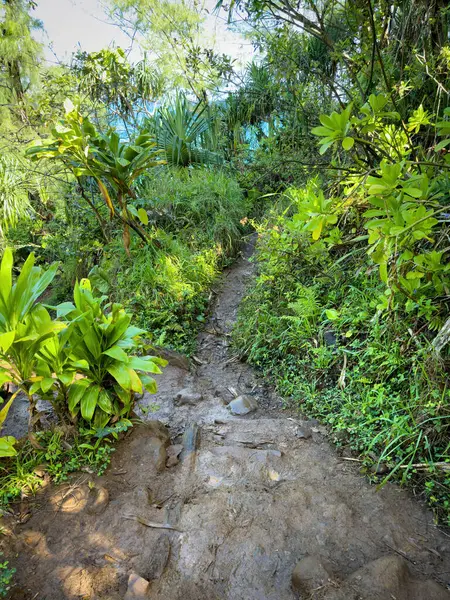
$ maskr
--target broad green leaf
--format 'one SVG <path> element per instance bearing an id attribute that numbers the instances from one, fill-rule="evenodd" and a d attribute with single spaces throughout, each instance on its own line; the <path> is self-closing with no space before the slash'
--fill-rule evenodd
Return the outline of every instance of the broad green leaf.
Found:
<path id="1" fill-rule="evenodd" d="M 94 359 L 98 360 L 101 355 L 101 349 L 99 341 L 96 333 L 94 328 L 89 328 L 84 335 L 83 340 Z"/>
<path id="2" fill-rule="evenodd" d="M 3 407 L 0 411 L 0 428 L 1 428 L 8 414 L 10 408 L 12 404 L 18 393 L 19 392 L 15 392 L 8 401 Z"/>
<path id="3" fill-rule="evenodd" d="M 140 208 L 138 211 L 138 216 L 142 224 L 147 225 L 148 225 L 149 219 L 148 220 L 148 215 L 144 208 Z"/>
<path id="4" fill-rule="evenodd" d="M 46 393 L 51 389 L 54 384 L 54 380 L 55 379 L 46 377 L 41 382 L 41 388 L 44 393 Z"/>
<path id="5" fill-rule="evenodd" d="M 15 329 L 14 331 L 9 331 L 0 335 L 0 352 L 2 353 L 6 353 L 11 346 L 14 340 L 16 333 Z"/>
<path id="6" fill-rule="evenodd" d="M 84 359 L 81 359 L 76 361 L 70 362 L 70 365 L 71 367 L 76 369 L 87 370 L 89 369 L 89 365 L 88 361 Z"/>
<path id="7" fill-rule="evenodd" d="M 315 227 L 312 231 L 312 239 L 316 241 L 319 239 L 321 234 L 324 222 L 324 218 L 320 218 L 322 219 L 319 219 Z"/>
<path id="8" fill-rule="evenodd" d="M 66 316 L 68 314 L 76 309 L 76 308 L 73 303 L 69 302 L 65 302 L 56 306 L 56 313 L 58 318 Z"/>
<path id="9" fill-rule="evenodd" d="M 2 260 L 0 266 L 0 295 L 5 303 L 8 298 L 12 287 L 12 278 L 13 258 L 13 254 L 11 248 L 6 248 L 3 254 Z"/>
<path id="10" fill-rule="evenodd" d="M 325 312 L 328 319 L 334 321 L 332 320 L 336 320 L 339 316 L 339 312 L 337 310 L 333 309 L 327 309 Z"/>
<path id="11" fill-rule="evenodd" d="M 30 387 L 28 392 L 30 396 L 31 396 L 36 393 L 41 389 L 41 384 L 42 378 L 39 378 L 39 380 L 34 382 Z"/>
<path id="12" fill-rule="evenodd" d="M 81 414 L 84 419 L 90 421 L 94 414 L 97 403 L 98 398 L 100 391 L 100 387 L 95 384 L 91 384 L 86 390 L 81 399 Z"/>
<path id="13" fill-rule="evenodd" d="M 126 390 L 131 390 L 131 379 L 128 367 L 123 363 L 116 362 L 115 364 L 108 366 L 107 370 L 114 378 L 121 387 Z"/>
<path id="14" fill-rule="evenodd" d="M 325 136 L 330 136 L 333 132 L 333 130 L 327 127 L 319 126 L 320 127 L 316 127 L 311 130 L 311 133 L 315 135 L 324 137 Z"/>
<path id="15" fill-rule="evenodd" d="M 7 457 L 11 457 L 17 455 L 17 451 L 13 447 L 17 441 L 14 437 L 10 436 L 6 436 L 4 437 L 0 437 L 0 458 Z"/>
<path id="16" fill-rule="evenodd" d="M 157 392 L 157 384 L 154 378 L 150 377 L 149 375 L 143 374 L 139 374 L 139 376 L 143 385 L 147 392 L 151 393 L 153 394 Z"/>
<path id="17" fill-rule="evenodd" d="M 348 151 L 349 150 L 353 147 L 354 143 L 354 138 L 350 137 L 345 137 L 342 142 L 342 146 L 344 150 Z"/>
<path id="18" fill-rule="evenodd" d="M 66 386 L 70 385 L 72 382 L 74 378 L 75 373 L 72 371 L 65 371 L 63 372 L 58 374 L 58 379 Z"/>
<path id="19" fill-rule="evenodd" d="M 91 383 L 91 381 L 87 379 L 83 379 L 77 381 L 70 386 L 68 394 L 68 406 L 69 410 L 73 413 L 75 408 L 81 400 L 82 397 Z"/>
<path id="20" fill-rule="evenodd" d="M 146 330 L 144 330 L 134 326 L 130 326 L 126 329 L 125 333 L 125 337 L 129 338 L 133 338 L 147 333 Z"/>
<path id="21" fill-rule="evenodd" d="M 130 212 L 133 216 L 138 217 L 138 211 L 136 207 L 134 205 L 130 204 L 126 206 L 129 213 Z"/>
<path id="22" fill-rule="evenodd" d="M 328 148 L 334 144 L 334 139 L 332 140 L 326 141 L 325 143 L 321 144 L 319 150 L 319 154 L 322 155 L 326 152 Z"/>
<path id="23" fill-rule="evenodd" d="M 105 390 L 101 390 L 98 397 L 98 405 L 103 411 L 109 415 L 113 413 L 113 405 L 110 397 L 107 391 Z"/>
<path id="24" fill-rule="evenodd" d="M 142 394 L 143 390 L 143 388 L 141 380 L 135 370 L 131 368 L 128 369 L 129 372 L 131 384 L 131 390 L 137 393 Z"/>
<path id="25" fill-rule="evenodd" d="M 380 277 L 383 282 L 387 284 L 388 281 L 387 264 L 388 263 L 385 262 L 381 263 L 379 269 L 380 273 Z"/>
<path id="26" fill-rule="evenodd" d="M 450 143 L 450 138 L 446 138 L 448 139 L 443 140 L 436 145 L 434 149 L 435 152 L 437 152 L 448 146 Z"/>
<path id="27" fill-rule="evenodd" d="M 127 390 L 123 388 L 119 385 L 114 385 L 114 390 L 116 394 L 121 401 L 125 406 L 129 406 L 129 405 L 131 401 L 132 394 L 131 390 Z"/>
<path id="28" fill-rule="evenodd" d="M 128 366 L 133 369 L 158 374 L 162 372 L 159 368 L 153 361 L 151 357 L 139 357 L 133 356 L 129 358 Z"/>
<path id="29" fill-rule="evenodd" d="M 410 196 L 415 198 L 419 198 L 422 197 L 422 190 L 421 190 L 417 188 L 409 187 L 405 188 L 407 187 L 403 188 L 404 193 Z"/>
<path id="30" fill-rule="evenodd" d="M 104 351 L 103 354 L 112 358 L 118 361 L 126 363 L 128 362 L 128 356 L 119 346 L 115 345 L 110 348 L 109 349 Z"/>

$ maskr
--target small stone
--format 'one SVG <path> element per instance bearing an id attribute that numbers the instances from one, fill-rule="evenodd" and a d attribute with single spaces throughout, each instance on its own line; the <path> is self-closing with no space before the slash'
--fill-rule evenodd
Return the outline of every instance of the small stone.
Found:
<path id="1" fill-rule="evenodd" d="M 198 393 L 188 389 L 183 389 L 178 392 L 174 398 L 174 402 L 178 405 L 195 405 L 199 402 L 203 400 L 202 394 Z"/>
<path id="2" fill-rule="evenodd" d="M 144 600 L 149 597 L 148 594 L 150 586 L 149 582 L 135 573 L 131 573 L 129 577 L 128 582 L 128 586 L 126 594 L 123 600 Z"/>
<path id="3" fill-rule="evenodd" d="M 183 449 L 183 445 L 181 444 L 176 444 L 169 446 L 167 449 L 167 456 L 170 457 L 178 457 L 182 451 Z"/>
<path id="4" fill-rule="evenodd" d="M 164 572 L 170 556 L 170 542 L 168 536 L 164 533 L 159 536 L 154 546 L 153 550 L 145 570 L 145 574 L 148 579 L 152 580 L 160 578 Z"/>
<path id="5" fill-rule="evenodd" d="M 446 600 L 450 599 L 450 592 L 434 581 L 430 580 L 423 581 L 416 579 L 410 570 L 407 561 L 400 556 L 386 555 L 367 564 L 350 575 L 340 587 L 332 590 L 326 596 L 326 600 L 347 600 L 351 598 L 377 599 L 416 600 Z"/>
<path id="6" fill-rule="evenodd" d="M 169 468 L 176 466 L 179 462 L 179 458 L 176 456 L 171 456 L 167 459 L 166 463 L 166 467 Z"/>
<path id="7" fill-rule="evenodd" d="M 166 448 L 163 441 L 156 437 L 152 437 L 148 443 L 148 449 L 150 458 L 155 465 L 156 469 L 158 473 L 164 470 L 167 458 L 167 453 Z"/>
<path id="8" fill-rule="evenodd" d="M 336 346 L 337 342 L 337 340 L 335 334 L 330 330 L 328 330 L 324 332 L 324 339 L 325 345 L 331 347 Z"/>
<path id="9" fill-rule="evenodd" d="M 295 567 L 292 576 L 292 586 L 294 590 L 308 597 L 312 591 L 325 585 L 332 577 L 332 572 L 330 566 L 324 560 L 317 556 L 310 556 L 308 555 L 299 561 Z"/>
<path id="10" fill-rule="evenodd" d="M 249 396 L 241 395 L 236 398 L 229 403 L 228 406 L 230 409 L 232 414 L 237 415 L 244 415 L 256 410 L 258 409 L 258 405 L 255 399 Z"/>
<path id="11" fill-rule="evenodd" d="M 387 465 L 383 463 L 377 463 L 373 465 L 372 465 L 370 469 L 371 473 L 378 475 L 382 475 L 388 473 L 389 469 Z"/>
<path id="12" fill-rule="evenodd" d="M 303 439 L 307 439 L 311 438 L 312 434 L 312 433 L 311 429 L 307 426 L 301 426 L 299 427 L 298 427 L 295 434 L 297 438 Z"/>

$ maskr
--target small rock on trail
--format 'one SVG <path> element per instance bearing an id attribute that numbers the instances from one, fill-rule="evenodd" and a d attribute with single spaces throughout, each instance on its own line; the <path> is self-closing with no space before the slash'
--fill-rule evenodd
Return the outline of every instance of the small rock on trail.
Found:
<path id="1" fill-rule="evenodd" d="M 189 389 L 184 389 L 179 391 L 176 395 L 174 399 L 175 403 L 179 405 L 190 405 L 194 406 L 203 400 L 203 397 L 201 393 L 195 392 Z"/>
<path id="2" fill-rule="evenodd" d="M 324 588 L 333 578 L 332 568 L 327 562 L 317 556 L 306 556 L 297 563 L 292 574 L 292 585 L 294 590 L 305 596 L 310 596 L 316 590 Z"/>
<path id="3" fill-rule="evenodd" d="M 245 415 L 258 409 L 258 405 L 255 399 L 246 395 L 242 395 L 229 402 L 228 407 L 231 413 L 235 415 Z"/>
<path id="4" fill-rule="evenodd" d="M 132 572 L 129 577 L 128 584 L 128 588 L 124 598 L 124 600 L 144 600 L 149 598 L 148 594 L 150 589 L 150 583 L 138 575 Z"/>
<path id="5" fill-rule="evenodd" d="M 450 592 L 432 580 L 421 581 L 414 577 L 405 559 L 397 555 L 387 555 L 369 563 L 349 576 L 343 584 L 335 589 L 329 589 L 327 593 L 323 595 L 323 600 L 349 600 L 355 598 L 361 598 L 368 600 L 450 600 Z"/>

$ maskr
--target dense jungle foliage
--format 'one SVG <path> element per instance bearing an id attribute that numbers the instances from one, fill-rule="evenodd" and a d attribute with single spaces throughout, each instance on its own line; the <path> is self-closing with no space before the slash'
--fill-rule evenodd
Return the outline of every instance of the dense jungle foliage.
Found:
<path id="1" fill-rule="evenodd" d="M 39 464 L 58 482 L 83 466 L 103 470 L 119 434 L 132 426 L 135 404 L 142 393 L 157 390 L 153 375 L 165 367 L 157 349 L 164 346 L 191 355 L 195 350 L 195 335 L 205 319 L 212 286 L 221 270 L 234 260 L 245 237 L 257 231 L 257 275 L 240 310 L 233 337 L 236 349 L 274 382 L 286 402 L 330 425 L 338 444 L 355 450 L 370 477 L 381 484 L 390 479 L 405 482 L 427 499 L 440 523 L 450 524 L 450 393 L 448 379 L 450 327 L 450 69 L 449 8 L 444 0 L 317 0 L 237 0 L 214 9 L 252 45 L 252 59 L 246 66 L 219 52 L 208 41 L 209 15 L 197 3 L 151 0 L 107 0 L 109 18 L 138 41 L 142 59 L 133 63 L 124 49 L 112 47 L 91 53 L 79 51 L 68 64 L 48 65 L 35 33 L 46 26 L 35 19 L 33 0 L 0 0 L 0 352 L 1 426 L 19 394 L 29 399 L 29 435 L 20 441 L 5 433 L 0 440 L 0 502 L 36 492 L 41 482 Z M 43 427 L 37 405 L 41 399 L 51 403 L 55 419 L 51 427 Z"/>

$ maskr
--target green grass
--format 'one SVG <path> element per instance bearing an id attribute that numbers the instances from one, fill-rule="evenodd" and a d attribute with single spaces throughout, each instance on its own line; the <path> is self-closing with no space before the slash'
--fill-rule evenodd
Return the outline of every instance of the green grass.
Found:
<path id="1" fill-rule="evenodd" d="M 379 300 L 384 288 L 376 272 L 360 254 L 349 255 L 338 263 L 339 256 L 322 242 L 312 243 L 309 235 L 292 230 L 288 216 L 265 221 L 260 225 L 257 259 L 259 272 L 254 285 L 241 307 L 234 333 L 234 344 L 241 354 L 271 378 L 286 401 L 308 415 L 318 418 L 339 434 L 339 443 L 347 445 L 360 455 L 367 473 L 380 484 L 390 479 L 412 485 L 425 496 L 440 522 L 450 525 L 450 474 L 445 464 L 450 463 L 450 395 L 443 366 L 430 351 L 430 336 L 421 323 L 398 309 L 383 314 L 378 310 Z M 387 465 L 389 471 L 382 477 L 372 476 L 370 468 L 379 464 Z"/>
<path id="2" fill-rule="evenodd" d="M 136 206 L 145 209 L 149 214 L 153 243 L 146 247 L 134 238 L 128 257 L 120 238 L 105 248 L 99 265 L 109 281 L 107 291 L 113 300 L 122 303 L 134 314 L 138 324 L 150 332 L 154 343 L 171 347 L 189 354 L 193 351 L 198 327 L 205 319 L 211 286 L 222 268 L 233 259 L 239 247 L 243 230 L 240 220 L 248 214 L 249 206 L 235 180 L 225 173 L 205 170 L 182 170 L 164 169 L 156 176 L 144 180 L 141 184 Z"/>
<path id="3" fill-rule="evenodd" d="M 122 429 L 113 426 L 104 430 L 94 430 L 82 429 L 78 432 L 65 432 L 60 428 L 34 433 L 33 445 L 27 437 L 20 441 L 17 447 L 18 453 L 15 457 L 8 459 L 3 459 L 0 468 L 0 506 L 6 506 L 17 499 L 34 495 L 44 483 L 44 472 L 48 475 L 53 482 L 58 483 L 66 481 L 71 473 L 87 468 L 91 472 L 101 475 L 110 463 L 111 455 L 114 450 L 113 442 Z"/>

